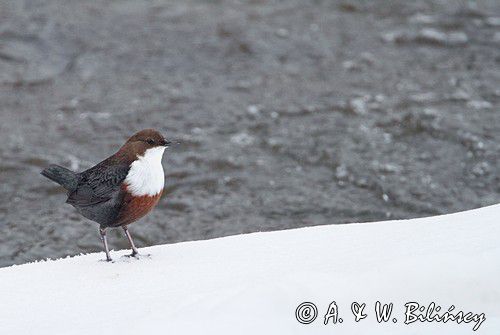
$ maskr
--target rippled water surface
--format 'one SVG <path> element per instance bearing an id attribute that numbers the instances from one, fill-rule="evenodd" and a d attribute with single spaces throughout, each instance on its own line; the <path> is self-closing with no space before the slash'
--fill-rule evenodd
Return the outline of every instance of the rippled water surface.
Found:
<path id="1" fill-rule="evenodd" d="M 130 228 L 140 246 L 209 238 L 228 235 L 308 226 L 436 215 L 493 204 L 500 201 L 500 65 L 500 4 L 496 1 L 461 2 L 447 1 L 147 1 L 0 1 L 0 266 L 101 250 L 96 225 L 79 216 L 65 201 L 64 190 L 39 175 L 40 169 L 53 162 L 81 171 L 112 154 L 134 131 L 155 126 L 178 143 L 165 154 L 166 191 L 156 211 Z M 120 230 L 109 235 L 114 249 L 128 246 Z"/>

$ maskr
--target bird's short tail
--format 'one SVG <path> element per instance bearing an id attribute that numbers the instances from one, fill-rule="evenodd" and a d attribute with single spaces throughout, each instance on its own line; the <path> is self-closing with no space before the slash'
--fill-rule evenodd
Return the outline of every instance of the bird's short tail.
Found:
<path id="1" fill-rule="evenodd" d="M 78 181 L 78 177 L 77 174 L 63 167 L 53 164 L 41 171 L 41 174 L 46 177 L 59 184 L 69 191 L 76 189 Z"/>

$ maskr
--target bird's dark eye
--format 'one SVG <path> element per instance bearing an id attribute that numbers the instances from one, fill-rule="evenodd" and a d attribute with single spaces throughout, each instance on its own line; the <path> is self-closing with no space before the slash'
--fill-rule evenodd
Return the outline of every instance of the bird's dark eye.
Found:
<path id="1" fill-rule="evenodd" d="M 146 140 L 147 143 L 151 145 L 153 145 L 155 143 L 153 139 L 150 138 Z"/>

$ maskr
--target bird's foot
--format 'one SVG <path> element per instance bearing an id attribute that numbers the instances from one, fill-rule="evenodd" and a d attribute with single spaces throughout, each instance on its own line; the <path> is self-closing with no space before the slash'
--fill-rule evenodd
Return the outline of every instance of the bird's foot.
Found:
<path id="1" fill-rule="evenodd" d="M 132 252 L 132 253 L 128 255 L 124 255 L 124 257 L 131 258 L 140 259 L 147 258 L 151 258 L 151 254 L 144 254 L 136 252 Z"/>
<path id="2" fill-rule="evenodd" d="M 114 260 L 110 258 L 105 258 L 107 259 L 101 259 L 100 262 L 114 263 L 115 262 Z"/>

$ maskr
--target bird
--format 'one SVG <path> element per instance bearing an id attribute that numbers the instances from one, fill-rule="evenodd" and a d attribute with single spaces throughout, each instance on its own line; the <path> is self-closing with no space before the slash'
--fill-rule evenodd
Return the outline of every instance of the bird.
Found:
<path id="1" fill-rule="evenodd" d="M 106 261 L 112 261 L 109 250 L 106 234 L 108 228 L 122 228 L 129 242 L 133 257 L 138 257 L 139 253 L 127 226 L 149 213 L 158 203 L 164 189 L 164 170 L 161 162 L 164 151 L 172 143 L 162 136 L 160 132 L 154 129 L 144 129 L 132 135 L 118 151 L 96 165 L 82 172 L 78 173 L 61 166 L 52 164 L 41 171 L 42 175 L 59 184 L 67 190 L 67 203 L 73 206 L 84 217 L 99 224 L 99 232 L 106 256 Z"/>

